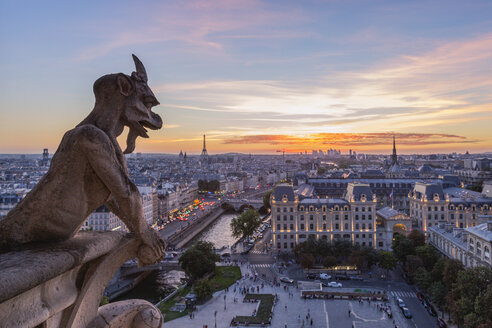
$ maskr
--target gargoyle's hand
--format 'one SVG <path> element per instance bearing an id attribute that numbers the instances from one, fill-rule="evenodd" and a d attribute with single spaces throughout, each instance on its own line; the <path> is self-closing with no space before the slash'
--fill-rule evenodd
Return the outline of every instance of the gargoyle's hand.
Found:
<path id="1" fill-rule="evenodd" d="M 160 237 L 158 233 L 149 227 L 140 237 L 143 242 L 139 248 L 137 256 L 139 261 L 139 266 L 144 266 L 153 264 L 163 259 L 165 255 L 165 248 L 166 246 L 164 240 Z"/>

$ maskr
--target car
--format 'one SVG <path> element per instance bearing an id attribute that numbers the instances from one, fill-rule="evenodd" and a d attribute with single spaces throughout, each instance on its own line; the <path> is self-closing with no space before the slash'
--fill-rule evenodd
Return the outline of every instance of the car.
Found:
<path id="1" fill-rule="evenodd" d="M 396 301 L 399 307 L 402 308 L 406 307 L 405 303 L 404 302 L 401 298 L 397 298 Z"/>
<path id="2" fill-rule="evenodd" d="M 349 280 L 359 281 L 363 281 L 364 279 L 362 277 L 358 276 L 351 276 L 350 275 Z"/>
<path id="3" fill-rule="evenodd" d="M 434 308 L 431 304 L 428 304 L 427 309 L 428 313 L 432 316 L 437 316 L 437 313 Z"/>
<path id="4" fill-rule="evenodd" d="M 319 278 L 322 279 L 326 280 L 331 279 L 331 275 L 329 275 L 326 273 L 320 273 Z"/>
<path id="5" fill-rule="evenodd" d="M 316 279 L 319 277 L 314 273 L 307 273 L 307 279 Z"/>
<path id="6" fill-rule="evenodd" d="M 403 315 L 407 318 L 412 318 L 412 315 L 408 308 L 404 307 L 401 308 Z"/>
<path id="7" fill-rule="evenodd" d="M 278 279 L 282 282 L 289 284 L 293 284 L 294 282 L 294 280 L 287 277 L 280 277 L 280 279 Z"/>
<path id="8" fill-rule="evenodd" d="M 342 286 L 342 284 L 335 281 L 331 281 L 333 282 L 329 282 L 327 285 L 328 287 L 341 288 Z"/>
<path id="9" fill-rule="evenodd" d="M 447 328 L 447 325 L 443 319 L 439 318 L 437 318 L 437 323 L 439 327 L 440 328 Z"/>

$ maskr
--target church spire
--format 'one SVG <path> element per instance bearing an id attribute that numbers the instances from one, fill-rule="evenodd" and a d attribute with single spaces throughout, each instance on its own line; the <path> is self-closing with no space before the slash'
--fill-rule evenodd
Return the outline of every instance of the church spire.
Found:
<path id="1" fill-rule="evenodd" d="M 393 147 L 392 160 L 392 164 L 397 164 L 398 158 L 397 159 L 396 147 L 395 136 L 393 136 Z"/>

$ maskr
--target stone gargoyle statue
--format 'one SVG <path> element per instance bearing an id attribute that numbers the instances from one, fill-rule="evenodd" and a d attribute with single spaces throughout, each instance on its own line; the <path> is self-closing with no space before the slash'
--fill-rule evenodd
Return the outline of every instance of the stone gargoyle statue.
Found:
<path id="1" fill-rule="evenodd" d="M 122 73 L 105 75 L 94 82 L 95 106 L 91 113 L 76 127 L 66 132 L 53 158 L 48 172 L 30 192 L 8 214 L 0 223 L 0 254 L 13 249 L 18 246 L 33 242 L 54 242 L 67 240 L 75 235 L 87 217 L 95 210 L 104 204 L 124 222 L 131 232 L 142 242 L 138 252 L 139 264 L 146 265 L 159 261 L 165 254 L 165 243 L 144 219 L 141 196 L 137 188 L 130 179 L 124 155 L 134 150 L 137 137 L 148 138 L 147 128 L 155 130 L 162 128 L 162 119 L 150 109 L 159 103 L 147 83 L 147 73 L 141 61 L 133 54 L 136 70 L 129 76 Z M 125 126 L 129 128 L 126 151 L 122 151 L 116 139 L 123 131 Z"/>

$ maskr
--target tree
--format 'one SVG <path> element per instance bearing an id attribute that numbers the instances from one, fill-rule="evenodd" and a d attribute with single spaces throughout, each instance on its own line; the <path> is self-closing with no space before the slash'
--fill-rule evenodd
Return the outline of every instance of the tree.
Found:
<path id="1" fill-rule="evenodd" d="M 424 266 L 423 262 L 420 257 L 413 255 L 408 255 L 406 258 L 405 265 L 405 269 L 411 278 L 413 278 L 417 269 Z"/>
<path id="2" fill-rule="evenodd" d="M 193 287 L 195 295 L 198 301 L 202 302 L 208 299 L 213 293 L 213 288 L 210 282 L 206 279 L 201 279 Z"/>
<path id="3" fill-rule="evenodd" d="M 207 181 L 203 180 L 199 179 L 201 180 L 198 180 L 198 187 L 199 191 L 207 191 L 208 189 Z"/>
<path id="4" fill-rule="evenodd" d="M 438 306 L 438 308 L 442 309 L 445 304 L 445 300 L 447 292 L 445 285 L 442 282 L 438 281 L 437 282 L 433 282 L 429 287 L 428 292 L 432 302 L 436 305 Z"/>
<path id="5" fill-rule="evenodd" d="M 444 267 L 442 273 L 442 280 L 444 284 L 447 288 L 449 290 L 451 290 L 453 285 L 456 281 L 459 272 L 463 270 L 464 270 L 463 264 L 459 261 L 454 259 L 445 259 L 444 263 Z"/>
<path id="6" fill-rule="evenodd" d="M 421 258 L 424 265 L 427 270 L 432 270 L 433 267 L 436 262 L 439 258 L 439 254 L 437 253 L 435 248 L 431 245 L 427 244 L 426 245 L 417 247 L 415 250 L 417 255 Z"/>
<path id="7" fill-rule="evenodd" d="M 308 269 L 313 267 L 315 262 L 313 255 L 304 253 L 300 255 L 299 262 L 303 268 Z"/>
<path id="8" fill-rule="evenodd" d="M 395 256 L 392 252 L 385 251 L 381 251 L 380 253 L 381 255 L 381 259 L 379 265 L 382 268 L 387 270 L 387 275 L 389 274 L 389 270 L 391 270 L 396 267 L 397 261 L 396 257 Z"/>
<path id="9" fill-rule="evenodd" d="M 186 250 L 179 259 L 179 263 L 184 272 L 190 277 L 193 282 L 201 278 L 208 273 L 214 272 L 215 268 L 215 263 L 220 260 L 220 257 L 214 252 L 213 248 L 213 244 L 209 242 L 199 241 L 191 247 Z"/>
<path id="10" fill-rule="evenodd" d="M 327 268 L 330 268 L 336 266 L 337 262 L 336 258 L 333 256 L 326 256 L 323 261 L 323 266 Z"/>
<path id="11" fill-rule="evenodd" d="M 443 258 L 439 258 L 441 259 L 437 260 L 432 269 L 430 272 L 431 274 L 432 281 L 442 281 L 443 279 L 443 275 L 445 263 L 445 259 Z"/>
<path id="12" fill-rule="evenodd" d="M 220 187 L 220 182 L 217 180 L 212 180 L 208 182 L 208 191 L 214 192 L 219 191 Z"/>
<path id="13" fill-rule="evenodd" d="M 432 283 L 432 281 L 431 274 L 422 266 L 416 269 L 414 276 L 414 280 L 419 287 L 420 288 L 426 292 Z"/>
<path id="14" fill-rule="evenodd" d="M 453 285 L 453 288 L 450 292 L 450 297 L 448 297 L 448 303 L 452 314 L 459 326 L 463 326 L 465 323 L 465 319 L 468 323 L 475 316 L 468 316 L 474 312 L 478 317 L 479 313 L 475 312 L 476 308 L 475 306 L 477 302 L 483 301 L 480 297 L 481 294 L 487 292 L 492 280 L 492 269 L 489 267 L 475 267 L 475 268 L 459 271 L 456 281 Z M 487 321 L 487 317 L 482 317 L 483 313 L 481 312 L 477 320 L 482 323 Z"/>
<path id="15" fill-rule="evenodd" d="M 365 260 L 365 262 L 368 268 L 370 268 L 374 265 L 378 264 L 380 260 L 380 254 L 378 251 L 371 247 L 362 247 L 361 251 Z"/>
<path id="16" fill-rule="evenodd" d="M 257 229 L 259 228 L 262 223 L 262 221 L 259 215 L 255 210 L 251 209 L 247 209 L 246 211 L 241 214 L 237 217 L 233 218 L 231 222 L 231 227 L 233 236 L 237 238 L 246 238 L 252 236 Z"/>
<path id="17" fill-rule="evenodd" d="M 263 195 L 263 204 L 266 209 L 270 209 L 271 207 L 270 201 L 270 197 L 272 193 L 272 190 L 271 190 L 267 192 Z"/>
<path id="18" fill-rule="evenodd" d="M 408 238 L 412 243 L 414 246 L 415 247 L 421 246 L 425 245 L 425 236 L 420 230 L 414 229 L 413 229 L 408 236 Z"/>
<path id="19" fill-rule="evenodd" d="M 362 251 L 358 250 L 353 250 L 348 259 L 349 264 L 356 266 L 359 270 L 360 269 L 362 268 L 364 264 L 364 260 L 363 256 Z"/>
<path id="20" fill-rule="evenodd" d="M 405 236 L 398 234 L 396 234 L 392 242 L 392 247 L 394 254 L 396 257 L 400 262 L 404 262 L 405 261 L 407 256 L 410 255 L 415 255 L 415 248 L 412 242 Z"/>

